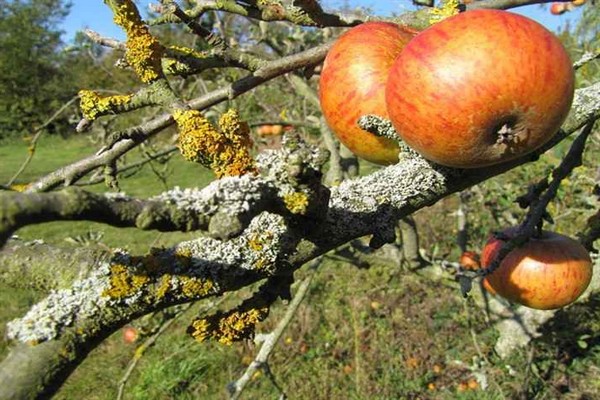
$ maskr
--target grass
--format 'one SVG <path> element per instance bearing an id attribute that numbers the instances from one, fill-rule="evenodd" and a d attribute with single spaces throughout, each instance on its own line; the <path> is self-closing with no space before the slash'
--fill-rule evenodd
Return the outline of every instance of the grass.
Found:
<path id="1" fill-rule="evenodd" d="M 497 332 L 487 325 L 481 311 L 462 299 L 456 290 L 411 273 L 401 272 L 391 265 L 373 265 L 368 269 L 359 269 L 349 264 L 329 259 L 320 267 L 309 294 L 269 360 L 270 367 L 279 385 L 294 399 L 465 399 L 482 400 L 523 398 L 534 399 L 600 399 L 600 297 L 594 297 L 587 303 L 574 306 L 562 312 L 543 329 L 544 335 L 535 342 L 532 363 L 527 363 L 531 348 L 521 349 L 509 360 L 498 359 L 493 350 Z M 184 313 L 144 354 L 127 384 L 125 399 L 227 399 L 226 385 L 240 376 L 258 350 L 251 341 L 223 347 L 215 343 L 197 344 L 186 333 L 187 324 L 203 305 L 197 304 Z M 136 344 L 124 343 L 121 332 L 117 332 L 92 352 L 56 395 L 56 399 L 115 399 L 118 384 L 130 360 L 135 356 Z M 194 234 L 161 234 L 111 228 L 101 224 L 62 222 L 29 227 L 17 233 L 25 240 L 41 239 L 62 246 L 74 245 L 64 238 L 80 236 L 80 245 L 85 245 L 85 236 L 111 247 L 126 247 L 135 252 L 146 252 L 150 246 L 166 246 Z M 85 137 L 67 140 L 49 138 L 42 141 L 35 160 L 20 178 L 25 183 L 94 151 Z M 437 247 L 440 254 L 448 254 L 456 247 L 452 240 L 454 224 L 443 218 L 455 209 L 456 198 L 452 198 L 416 215 L 425 235 L 424 248 Z M 0 286 L 0 319 L 2 323 L 22 314 L 44 294 Z M 204 186 L 212 177 L 207 172 L 175 156 L 170 165 L 167 186 Z M 121 187 L 129 194 L 146 198 L 165 189 L 148 167 L 121 183 Z M 6 182 L 25 156 L 26 149 L 23 143 L 6 143 L 0 149 L 0 182 Z M 244 395 L 246 399 L 277 398 L 279 392 L 261 370 L 253 378 Z M 285 311 L 285 305 L 277 303 L 266 321 L 259 326 L 259 332 L 270 332 Z M 141 319 L 132 323 L 143 332 L 151 332 L 160 320 L 159 314 Z M 231 294 L 222 308 L 239 302 L 250 290 L 244 290 L 242 294 Z M 7 343 L 0 339 L 0 355 L 6 354 Z M 105 190 L 101 184 L 91 190 Z M 432 219 L 439 225 L 423 223 Z M 295 273 L 300 280 L 305 271 Z"/>

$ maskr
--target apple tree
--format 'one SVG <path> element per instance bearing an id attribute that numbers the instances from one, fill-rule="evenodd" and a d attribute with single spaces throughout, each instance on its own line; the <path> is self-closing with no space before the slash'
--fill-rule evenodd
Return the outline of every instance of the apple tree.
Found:
<path id="1" fill-rule="evenodd" d="M 355 166 L 333 136 L 321 115 L 317 84 L 322 65 L 338 31 L 370 20 L 364 13 L 328 12 L 315 0 L 207 1 L 161 1 L 146 22 L 132 0 L 104 0 L 128 38 L 122 42 L 88 31 L 89 39 L 122 54 L 118 65 L 131 71 L 140 83 L 127 93 L 115 95 L 85 88 L 79 91 L 81 118 L 75 130 L 82 133 L 115 116 L 128 118 L 128 125 L 110 130 L 106 143 L 86 156 L 19 188 L 7 187 L 0 192 L 0 245 L 5 246 L 2 268 L 9 269 L 17 281 L 66 280 L 70 285 L 60 285 L 21 317 L 7 324 L 7 335 L 13 342 L 10 353 L 0 365 L 0 398 L 43 398 L 52 395 L 95 347 L 125 323 L 157 310 L 220 296 L 260 282 L 257 291 L 233 308 L 188 322 L 192 339 L 230 344 L 253 336 L 257 324 L 268 317 L 269 309 L 278 298 L 289 300 L 295 271 L 308 264 L 314 268 L 320 257 L 360 238 L 369 237 L 368 247 L 376 249 L 395 240 L 398 221 L 403 221 L 408 245 L 412 213 L 529 162 L 534 164 L 543 153 L 569 141 L 568 155 L 520 200 L 528 212 L 521 230 L 483 271 L 461 271 L 457 278 L 466 294 L 474 280 L 498 267 L 505 254 L 534 235 L 561 185 L 581 163 L 581 156 L 600 116 L 600 82 L 595 77 L 576 88 L 570 110 L 557 133 L 535 151 L 502 163 L 473 168 L 452 168 L 433 163 L 400 143 L 400 162 L 345 180 Z M 78 252 L 45 259 L 43 248 L 32 253 L 10 239 L 22 227 L 53 221 L 94 221 L 118 227 L 165 232 L 195 232 L 196 238 L 140 254 L 114 247 L 100 256 Z M 171 188 L 149 199 L 136 198 L 119 191 L 119 178 L 128 152 L 146 145 L 165 132 L 177 133 L 177 149 L 185 159 L 211 169 L 217 178 L 205 187 Z M 484 0 L 463 4 L 450 0 L 436 7 L 425 6 L 387 19 L 419 31 L 461 12 L 482 9 L 506 9 L 536 3 L 540 0 Z M 279 146 L 254 152 L 252 132 L 244 116 L 262 113 L 262 125 L 280 125 L 286 132 Z M 592 253 L 600 233 L 600 212 L 581 225 L 579 241 Z M 396 137 L 388 120 L 375 117 L 361 120 L 361 127 L 378 136 Z M 83 189 L 77 184 L 102 176 L 109 189 L 102 193 Z M 576 70 L 595 62 L 600 54 L 590 51 L 574 64 Z M 284 94 L 271 101 L 260 98 L 261 90 L 271 87 Z M 231 391 L 236 397 L 243 388 L 244 376 Z M 274 111 L 273 103 L 288 113 L 286 119 Z M 456 126 L 463 126 L 462 114 L 455 114 Z M 528 47 L 535 58 L 538 44 L 530 43 Z M 16 265 L 9 260 L 29 260 Z"/>

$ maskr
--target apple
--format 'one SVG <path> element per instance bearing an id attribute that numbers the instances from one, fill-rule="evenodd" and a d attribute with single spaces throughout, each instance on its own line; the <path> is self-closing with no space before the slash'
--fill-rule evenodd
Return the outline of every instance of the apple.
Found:
<path id="1" fill-rule="evenodd" d="M 271 135 L 275 136 L 280 135 L 284 131 L 284 127 L 281 125 L 260 125 L 257 130 L 257 134 L 260 136 L 271 136 Z"/>
<path id="2" fill-rule="evenodd" d="M 368 114 L 374 114 L 384 118 L 388 117 L 385 104 L 385 87 L 389 70 L 396 57 L 417 32 L 408 28 L 385 22 L 366 22 L 343 33 L 327 54 L 320 76 L 319 98 L 323 114 L 330 128 L 343 144 L 358 156 L 374 163 L 385 165 L 396 163 L 398 159 L 399 148 L 398 143 L 390 139 L 377 136 L 360 128 L 357 124 L 359 117 Z"/>
<path id="3" fill-rule="evenodd" d="M 459 264 L 465 269 L 470 270 L 476 270 L 480 269 L 480 256 L 476 252 L 470 251 L 464 251 L 461 255 L 459 260 Z"/>
<path id="4" fill-rule="evenodd" d="M 577 7 L 582 5 L 586 3 L 587 0 L 573 0 L 571 3 L 572 5 L 577 6 Z"/>
<path id="5" fill-rule="evenodd" d="M 138 338 L 138 332 L 136 328 L 132 326 L 128 326 L 124 327 L 122 332 L 123 334 L 123 341 L 126 343 L 130 344 L 136 342 Z"/>
<path id="6" fill-rule="evenodd" d="M 550 9 L 550 13 L 554 15 L 560 15 L 568 11 L 566 5 L 566 3 L 560 2 L 555 2 L 551 4 Z"/>
<path id="7" fill-rule="evenodd" d="M 386 101 L 388 113 L 395 128 L 404 141 L 427 159 L 446 166 L 464 168 L 476 168 L 504 162 L 520 157 L 535 150 L 551 139 L 567 116 L 574 95 L 574 72 L 568 54 L 558 39 L 540 24 L 528 18 L 505 11 L 481 9 L 462 13 L 446 19 L 426 29 L 407 44 L 391 68 L 386 88 Z"/>
<path id="8" fill-rule="evenodd" d="M 575 301 L 586 289 L 592 279 L 592 262 L 588 251 L 577 241 L 569 237 L 551 231 L 543 231 L 539 237 L 533 237 L 522 246 L 512 250 L 502 261 L 499 268 L 484 278 L 484 287 L 493 294 L 497 294 L 509 300 L 531 308 L 547 310 L 563 307 Z M 493 236 L 484 247 L 481 258 L 482 264 L 485 268 L 493 261 L 505 241 Z M 503 231 L 503 237 L 511 238 L 515 233 L 517 228 L 513 227 Z"/>

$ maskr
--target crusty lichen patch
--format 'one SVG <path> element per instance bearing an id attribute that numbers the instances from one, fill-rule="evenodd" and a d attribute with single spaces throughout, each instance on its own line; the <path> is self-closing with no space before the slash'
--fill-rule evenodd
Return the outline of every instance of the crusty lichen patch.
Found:
<path id="1" fill-rule="evenodd" d="M 267 317 L 269 312 L 269 307 L 261 307 L 242 311 L 234 310 L 227 313 L 217 313 L 206 318 L 198 319 L 192 322 L 188 332 L 198 341 L 202 342 L 212 338 L 222 344 L 231 345 L 232 343 L 246 339 L 251 339 L 254 335 L 256 325 Z"/>
<path id="2" fill-rule="evenodd" d="M 105 296 L 118 299 L 131 296 L 139 292 L 143 286 L 149 282 L 149 278 L 147 275 L 137 274 L 129 270 L 127 266 L 120 264 L 115 264 L 110 266 L 109 287 L 102 293 Z"/>
<path id="3" fill-rule="evenodd" d="M 303 215 L 306 213 L 309 203 L 309 197 L 306 193 L 302 192 L 293 192 L 283 196 L 284 203 L 286 207 L 291 213 L 296 214 Z"/>
<path id="4" fill-rule="evenodd" d="M 457 0 L 444 0 L 441 7 L 434 7 L 429 10 L 430 16 L 429 23 L 432 25 L 459 13 L 459 8 L 460 2 Z"/>
<path id="5" fill-rule="evenodd" d="M 190 161 L 199 163 L 213 170 L 218 177 L 229 176 L 239 176 L 256 170 L 250 151 L 252 144 L 248 125 L 240 120 L 238 113 L 234 110 L 230 110 L 222 115 L 219 121 L 220 131 L 213 126 L 209 120 L 196 110 L 177 110 L 173 115 L 179 130 L 178 146 L 182 155 Z"/>
<path id="6" fill-rule="evenodd" d="M 130 103 L 133 96 L 131 95 L 115 95 L 103 97 L 96 92 L 88 90 L 79 90 L 80 104 L 80 108 L 85 118 L 91 121 L 95 120 L 97 117 L 111 113 L 116 113 L 125 106 Z"/>
<path id="7" fill-rule="evenodd" d="M 118 5 L 113 7 L 114 17 L 114 22 L 125 30 L 127 36 L 125 57 L 128 63 L 133 69 L 142 82 L 149 83 L 155 81 L 162 76 L 161 59 L 164 49 L 155 37 L 150 34 L 148 28 L 142 20 L 140 15 L 133 1 L 129 0 L 120 0 Z"/>

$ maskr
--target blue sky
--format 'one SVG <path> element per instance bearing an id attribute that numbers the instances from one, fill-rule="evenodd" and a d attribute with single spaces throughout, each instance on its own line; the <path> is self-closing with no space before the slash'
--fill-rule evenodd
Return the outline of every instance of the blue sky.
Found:
<path id="1" fill-rule="evenodd" d="M 92 29 L 105 36 L 123 39 L 125 34 L 112 22 L 112 15 L 109 9 L 102 0 L 71 0 L 72 4 L 71 12 L 60 28 L 65 32 L 63 38 L 67 43 L 71 41 L 77 31 L 86 28 Z M 549 5 L 534 5 L 511 10 L 523 14 L 541 23 L 550 29 L 555 30 L 569 21 L 573 24 L 581 13 L 580 9 L 557 16 L 551 15 L 548 10 Z M 410 0 L 349 0 L 348 3 L 353 6 L 371 7 L 376 14 L 384 16 L 389 15 L 393 12 L 400 13 L 404 11 L 409 11 L 415 9 Z M 137 0 L 136 3 L 141 10 L 145 10 L 150 3 L 158 3 L 158 0 Z M 326 8 L 338 6 L 344 1 L 324 0 L 320 3 Z"/>

